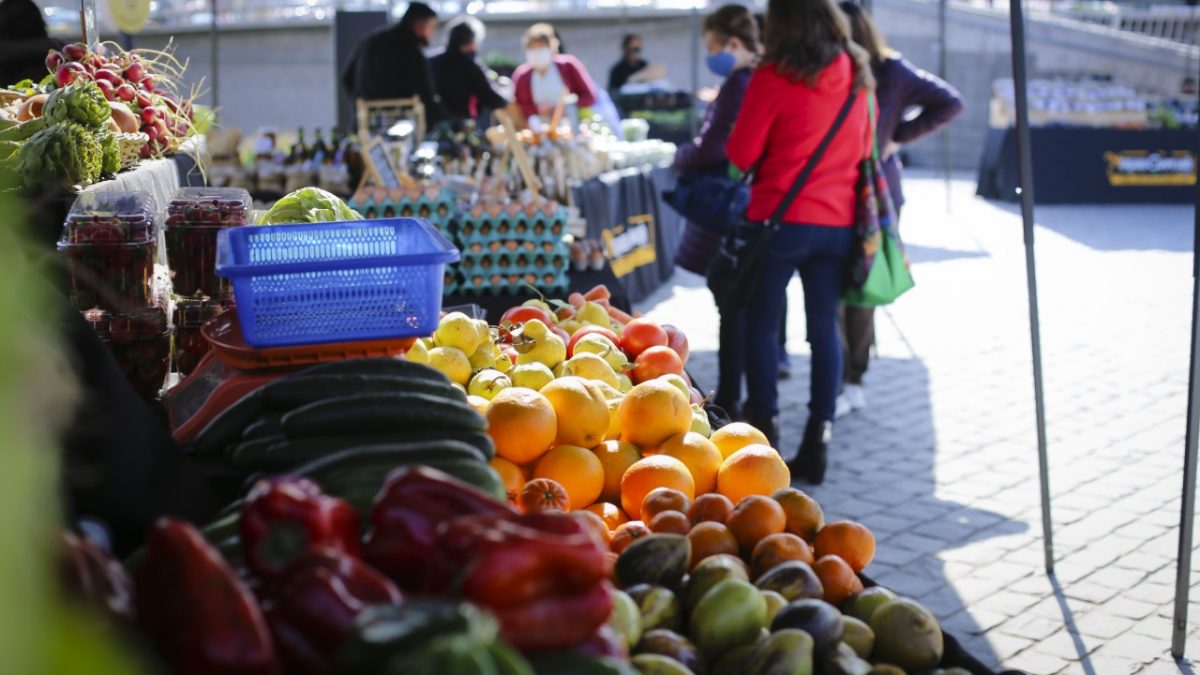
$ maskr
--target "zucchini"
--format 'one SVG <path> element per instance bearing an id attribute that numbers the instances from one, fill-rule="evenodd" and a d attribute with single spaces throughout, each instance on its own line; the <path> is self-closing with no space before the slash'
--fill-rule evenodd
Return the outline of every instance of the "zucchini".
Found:
<path id="1" fill-rule="evenodd" d="M 235 459 L 237 455 L 247 452 L 261 452 L 271 445 L 288 440 L 281 433 L 270 436 L 246 440 L 227 446 L 224 453 L 225 461 L 233 468 L 244 471 L 258 471 L 258 467 L 250 466 L 241 467 Z"/>
<path id="2" fill-rule="evenodd" d="M 283 431 L 280 422 L 282 416 L 274 413 L 266 413 L 255 422 L 245 428 L 242 434 L 242 440 L 252 440 L 283 436 Z"/>
<path id="3" fill-rule="evenodd" d="M 328 399 L 312 403 L 287 413 L 282 419 L 282 428 L 289 438 L 323 435 L 354 434 L 391 434 L 405 431 L 446 429 L 486 431 L 485 419 L 465 403 L 427 394 L 413 393 L 396 394 L 366 394 Z"/>
<path id="4" fill-rule="evenodd" d="M 437 452 L 438 442 L 447 440 L 460 441 L 470 447 L 475 452 L 461 454 L 465 458 L 472 458 L 486 462 L 494 457 L 494 446 L 490 438 L 483 432 L 465 432 L 442 431 L 434 433 L 401 434 L 360 436 L 325 436 L 294 439 L 255 440 L 232 446 L 227 459 L 234 468 L 246 471 L 283 471 L 321 458 L 342 450 L 370 445 L 411 446 L 416 452 Z"/>
<path id="5" fill-rule="evenodd" d="M 401 377 L 422 379 L 450 384 L 450 380 L 438 370 L 425 365 L 399 358 L 354 358 L 315 365 L 281 379 L 287 380 L 318 375 L 367 375 Z"/>
<path id="6" fill-rule="evenodd" d="M 246 428 L 259 419 L 266 411 L 263 404 L 262 389 L 258 388 L 227 408 L 200 431 L 195 442 L 196 454 L 202 456 L 220 455 L 228 445 L 238 442 Z"/>
<path id="7" fill-rule="evenodd" d="M 276 381 L 263 387 L 264 404 L 268 409 L 286 412 L 313 402 L 330 398 L 373 393 L 393 393 L 416 392 L 464 400 L 463 394 L 448 384 L 427 379 L 418 378 L 355 374 L 351 375 L 315 375 L 292 380 Z"/>

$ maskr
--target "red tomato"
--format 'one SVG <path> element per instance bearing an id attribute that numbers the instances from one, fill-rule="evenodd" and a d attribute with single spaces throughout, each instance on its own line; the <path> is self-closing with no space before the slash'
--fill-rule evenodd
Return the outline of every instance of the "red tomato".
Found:
<path id="1" fill-rule="evenodd" d="M 664 329 L 649 319 L 639 318 L 628 323 L 622 333 L 620 347 L 630 358 L 636 359 L 641 353 L 654 346 L 666 346 L 668 342 L 668 335 Z"/>
<path id="2" fill-rule="evenodd" d="M 632 378 L 635 383 L 644 382 L 668 374 L 684 375 L 683 362 L 674 351 L 668 347 L 659 345 L 650 347 L 644 351 L 636 358 Z"/>
<path id="3" fill-rule="evenodd" d="M 519 306 L 508 309 L 501 317 L 500 323 L 521 324 L 533 319 L 540 320 L 549 327 L 554 325 L 554 317 L 548 312 L 540 307 L 528 306 Z"/>
<path id="4" fill-rule="evenodd" d="M 686 336 L 680 329 L 675 326 L 663 323 L 662 328 L 666 333 L 668 337 L 668 341 L 667 345 L 678 354 L 682 362 L 686 365 L 689 357 L 689 344 Z"/>
<path id="5" fill-rule="evenodd" d="M 567 343 L 567 358 L 573 357 L 573 348 L 581 338 L 589 334 L 598 333 L 608 338 L 615 345 L 620 345 L 620 338 L 610 329 L 592 325 L 587 325 L 575 331 Z"/>

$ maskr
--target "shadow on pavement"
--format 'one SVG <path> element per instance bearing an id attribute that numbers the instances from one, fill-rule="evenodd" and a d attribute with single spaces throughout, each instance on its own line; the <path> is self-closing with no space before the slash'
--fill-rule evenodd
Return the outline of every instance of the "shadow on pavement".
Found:
<path id="1" fill-rule="evenodd" d="M 960 259 L 988 257 L 987 253 L 983 251 L 974 251 L 960 250 L 914 245 L 906 243 L 905 247 L 910 263 L 934 263 Z"/>
<path id="2" fill-rule="evenodd" d="M 821 503 L 829 520 L 852 519 L 867 525 L 877 536 L 877 556 L 866 572 L 879 583 L 921 602 L 941 620 L 944 630 L 955 635 L 967 651 L 992 668 L 1000 666 L 999 659 L 983 635 L 985 629 L 965 609 L 968 604 L 951 585 L 942 554 L 988 538 L 1027 532 L 1028 524 L 936 496 L 935 466 L 939 451 L 930 398 L 928 373 L 920 359 L 873 359 L 869 376 L 869 407 L 838 421 L 830 451 L 830 470 L 825 484 L 816 487 L 795 483 Z M 779 384 L 783 423 L 782 452 L 787 457 L 796 451 L 807 416 L 809 359 L 806 354 L 792 354 L 793 376 Z M 712 351 L 692 352 L 689 370 L 707 389 L 715 385 L 716 356 Z"/>
<path id="3" fill-rule="evenodd" d="M 1127 250 L 1142 251 L 1155 250 L 1190 253 L 1193 249 L 1193 207 L 1186 205 L 1056 205 L 1035 207 L 1035 216 L 1037 224 L 1092 249 L 1102 251 L 1118 251 Z M 989 200 L 990 205 L 1019 215 L 1019 205 Z M 1124 223 L 1137 222 L 1137 228 L 1113 227 L 1113 223 Z"/>

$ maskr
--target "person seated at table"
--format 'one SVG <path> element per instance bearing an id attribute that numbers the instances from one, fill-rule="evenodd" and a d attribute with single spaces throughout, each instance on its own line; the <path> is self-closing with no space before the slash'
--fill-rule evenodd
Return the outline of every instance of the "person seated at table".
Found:
<path id="1" fill-rule="evenodd" d="M 573 123 L 578 121 L 578 110 L 592 107 L 596 101 L 596 89 L 586 69 L 581 62 L 572 56 L 558 53 L 558 41 L 552 26 L 547 23 L 536 23 L 527 30 L 522 38 L 526 61 L 514 71 L 515 100 L 530 127 L 537 129 L 547 124 L 560 100 L 566 100 L 564 116 L 569 116 Z"/>
<path id="2" fill-rule="evenodd" d="M 476 60 L 485 35 L 484 23 L 473 17 L 464 15 L 450 21 L 446 49 L 429 60 L 435 85 L 449 118 L 455 120 L 477 119 L 484 110 L 493 110 L 505 107 L 509 102 L 493 89 L 484 68 Z"/>

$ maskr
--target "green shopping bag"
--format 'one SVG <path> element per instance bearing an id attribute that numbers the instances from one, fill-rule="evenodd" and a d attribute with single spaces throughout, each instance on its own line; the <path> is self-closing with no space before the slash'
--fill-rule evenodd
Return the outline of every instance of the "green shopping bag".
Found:
<path id="1" fill-rule="evenodd" d="M 893 233 L 893 228 L 881 229 L 880 246 L 876 252 L 866 279 L 861 287 L 847 289 L 842 301 L 849 306 L 880 306 L 890 304 L 915 285 L 902 244 Z"/>

